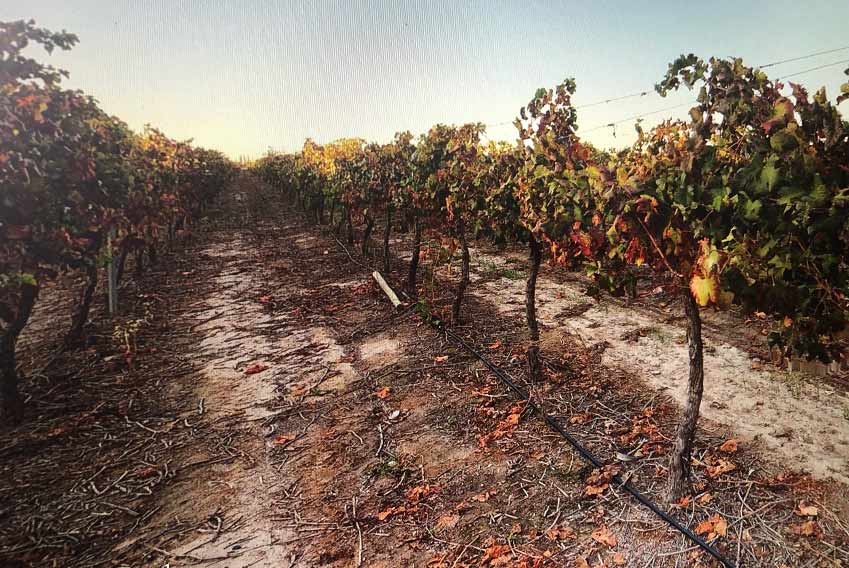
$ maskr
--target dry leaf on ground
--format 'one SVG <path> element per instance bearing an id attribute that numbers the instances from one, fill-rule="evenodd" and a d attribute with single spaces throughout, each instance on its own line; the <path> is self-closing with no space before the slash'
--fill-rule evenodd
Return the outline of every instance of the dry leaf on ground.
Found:
<path id="1" fill-rule="evenodd" d="M 695 529 L 696 534 L 705 535 L 707 540 L 713 540 L 714 538 L 726 536 L 727 530 L 727 522 L 720 514 L 714 514 L 698 524 Z"/>
<path id="2" fill-rule="evenodd" d="M 798 506 L 796 510 L 794 511 L 796 515 L 801 516 L 818 516 L 818 508 L 814 505 L 807 501 L 801 501 Z"/>
<path id="3" fill-rule="evenodd" d="M 264 371 L 268 369 L 268 367 L 261 363 L 253 363 L 244 369 L 244 375 L 250 375 L 259 373 Z"/>
<path id="4" fill-rule="evenodd" d="M 447 514 L 440 517 L 436 520 L 434 527 L 436 531 L 455 527 L 458 523 L 460 518 L 459 514 Z"/>
<path id="5" fill-rule="evenodd" d="M 617 545 L 617 539 L 615 535 L 606 525 L 602 525 L 595 529 L 591 534 L 592 539 L 599 543 L 612 548 Z"/>
<path id="6" fill-rule="evenodd" d="M 820 527 L 816 520 L 810 520 L 799 524 L 790 525 L 789 528 L 790 532 L 800 536 L 822 538 L 823 535 Z"/>

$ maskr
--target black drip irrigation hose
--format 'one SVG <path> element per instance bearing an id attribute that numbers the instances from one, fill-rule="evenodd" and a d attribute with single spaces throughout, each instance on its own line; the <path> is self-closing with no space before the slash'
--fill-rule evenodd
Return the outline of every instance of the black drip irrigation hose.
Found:
<path id="1" fill-rule="evenodd" d="M 440 322 L 430 322 L 436 328 L 477 358 L 491 371 L 530 408 L 542 417 L 549 426 L 567 440 L 583 458 L 597 468 L 603 468 L 605 464 L 596 457 L 573 436 L 567 432 L 555 418 L 548 414 L 530 398 L 529 394 L 516 384 L 507 374 L 472 347 L 461 337 Z M 611 477 L 616 483 L 639 502 L 702 549 L 721 563 L 726 568 L 736 568 L 735 564 L 708 543 L 655 504 L 642 493 L 617 474 Z"/>
<path id="2" fill-rule="evenodd" d="M 445 326 L 442 321 L 428 318 L 428 322 L 437 330 L 443 332 L 451 339 L 478 359 L 507 387 L 515 393 L 534 412 L 542 416 L 547 425 L 558 433 L 587 461 L 597 468 L 603 468 L 605 464 L 594 455 L 573 436 L 563 428 L 561 424 L 552 416 L 543 411 L 541 407 L 531 399 L 529 394 L 520 387 L 503 371 L 470 345 L 460 336 Z M 687 527 L 659 507 L 619 475 L 612 475 L 612 480 L 644 506 L 699 547 L 717 560 L 726 568 L 736 568 L 735 564 Z M 338 243 L 348 252 L 342 244 L 337 238 Z"/>

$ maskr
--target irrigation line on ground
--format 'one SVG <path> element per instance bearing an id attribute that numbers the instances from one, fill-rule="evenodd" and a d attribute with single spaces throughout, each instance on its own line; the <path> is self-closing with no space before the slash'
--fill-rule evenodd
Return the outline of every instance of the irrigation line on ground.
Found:
<path id="1" fill-rule="evenodd" d="M 529 394 L 520 387 L 502 370 L 491 362 L 483 355 L 472 347 L 461 337 L 440 322 L 433 324 L 436 329 L 443 332 L 456 343 L 480 360 L 506 386 L 511 390 L 535 412 L 541 416 L 549 426 L 567 440 L 583 458 L 597 468 L 603 468 L 605 464 L 596 457 L 562 426 L 554 417 L 543 411 L 541 407 L 530 398 Z M 665 511 L 661 509 L 641 492 L 617 474 L 611 477 L 623 489 L 672 527 L 677 530 L 706 552 L 712 556 L 727 568 L 736 568 L 734 563 L 726 558 L 717 550 Z"/>
<path id="2" fill-rule="evenodd" d="M 594 455 L 573 436 L 552 416 L 545 412 L 537 403 L 533 401 L 528 393 L 514 382 L 507 374 L 470 345 L 460 336 L 447 327 L 440 321 L 431 321 L 432 326 L 443 333 L 449 338 L 480 360 L 490 371 L 534 412 L 541 416 L 548 425 L 570 443 L 573 447 L 582 457 L 596 468 L 603 468 L 605 464 Z M 619 486 L 632 496 L 640 503 L 721 563 L 726 568 L 736 568 L 735 564 L 724 556 L 716 549 L 657 505 L 617 473 L 611 477 Z"/>
<path id="3" fill-rule="evenodd" d="M 490 361 L 466 342 L 463 338 L 445 326 L 443 322 L 430 320 L 431 325 L 477 358 L 507 387 L 533 411 L 542 417 L 547 425 L 563 437 L 584 459 L 597 468 L 603 468 L 605 464 L 581 444 L 579 440 L 573 436 L 552 416 L 545 412 L 537 403 L 533 401 L 528 393 L 514 382 L 505 372 Z M 735 564 L 726 558 L 716 549 L 657 505 L 618 474 L 612 476 L 612 480 L 644 506 L 699 547 L 717 560 L 726 568 L 736 568 Z M 354 260 L 347 248 L 337 237 L 336 242 L 345 252 L 353 263 L 370 270 L 367 266 Z M 414 302 L 402 311 L 406 311 L 415 306 Z"/>

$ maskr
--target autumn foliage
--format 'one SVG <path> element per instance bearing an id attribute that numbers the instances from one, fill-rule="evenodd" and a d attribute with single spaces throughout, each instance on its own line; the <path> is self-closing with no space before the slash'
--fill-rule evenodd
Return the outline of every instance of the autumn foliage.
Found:
<path id="1" fill-rule="evenodd" d="M 630 149 L 614 154 L 598 150 L 580 139 L 577 113 L 571 100 L 577 86 L 571 78 L 552 88 L 538 90 L 516 119 L 517 144 L 483 142 L 484 130 L 480 124 L 436 125 L 414 142 L 406 133 L 385 146 L 347 139 L 321 146 L 308 141 L 299 155 L 268 154 L 256 167 L 266 180 L 314 211 L 342 206 L 349 242 L 354 240 L 353 224 L 364 223 L 364 252 L 378 212 L 395 212 L 414 233 L 407 282 L 408 294 L 417 296 L 416 277 L 423 235 L 443 243 L 450 257 L 460 250 L 461 272 L 452 314 L 456 323 L 468 279 L 468 236 L 491 238 L 495 241 L 529 243 L 531 264 L 526 293 L 529 373 L 533 379 L 542 376 L 535 308 L 536 277 L 542 258 L 584 270 L 594 280 L 589 292 L 634 295 L 639 278 L 662 277 L 681 292 L 687 318 L 690 367 L 688 399 L 671 456 L 669 498 L 673 502 L 686 491 L 692 443 L 703 389 L 703 363 L 700 308 L 739 306 L 772 314 L 777 322 L 769 341 L 784 354 L 828 360 L 845 357 L 840 338 L 849 318 L 849 214 L 849 127 L 823 89 L 811 96 L 801 85 L 780 83 L 737 59 L 702 59 L 690 54 L 674 61 L 656 88 L 662 96 L 679 88 L 698 89 L 698 97 L 686 120 L 667 121 L 646 132 L 638 125 L 639 139 Z M 390 271 L 388 235 L 392 225 L 391 213 L 385 220 L 384 271 Z"/>
<path id="2" fill-rule="evenodd" d="M 14 354 L 16 339 L 26 324 L 41 286 L 58 274 L 70 270 L 82 270 L 88 281 L 74 314 L 66 342 L 70 345 L 79 342 L 108 236 L 118 250 L 131 248 L 153 250 L 179 223 L 200 212 L 231 178 L 235 168 L 222 154 L 177 141 L 150 127 L 141 135 L 130 130 L 124 122 L 105 113 L 90 96 L 62 88 L 61 81 L 67 74 L 29 56 L 31 46 L 43 48 L 49 55 L 54 49 L 70 50 L 78 38 L 66 32 L 56 33 L 36 27 L 33 21 L 0 22 L 0 106 L 4 117 L 0 122 L 0 193 L 0 319 L 2 380 L 0 388 L 4 414 L 12 419 L 20 414 Z"/>

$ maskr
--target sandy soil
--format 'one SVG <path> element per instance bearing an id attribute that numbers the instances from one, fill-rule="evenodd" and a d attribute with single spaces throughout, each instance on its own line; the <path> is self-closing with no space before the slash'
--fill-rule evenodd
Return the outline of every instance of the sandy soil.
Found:
<path id="1" fill-rule="evenodd" d="M 831 477 L 849 484 L 849 396 L 828 386 L 779 369 L 766 370 L 745 351 L 729 343 L 711 338 L 707 341 L 705 389 L 701 415 L 731 429 L 747 442 L 761 445 L 775 465 L 804 469 L 821 478 Z M 578 282 L 558 280 L 543 269 L 537 288 L 538 316 L 543 326 L 542 341 L 555 349 L 562 331 L 579 335 L 588 345 L 606 341 L 602 363 L 612 368 L 619 368 L 639 377 L 651 387 L 668 393 L 680 404 L 685 403 L 687 382 L 687 352 L 684 327 L 663 322 L 670 318 L 637 306 L 623 307 L 622 302 L 603 298 L 598 302 L 586 296 Z M 483 282 L 482 287 L 472 292 L 495 298 L 495 303 L 502 312 L 520 318 L 524 310 L 524 281 L 502 277 Z M 502 267 L 505 259 L 476 252 L 478 270 L 483 262 Z"/>

